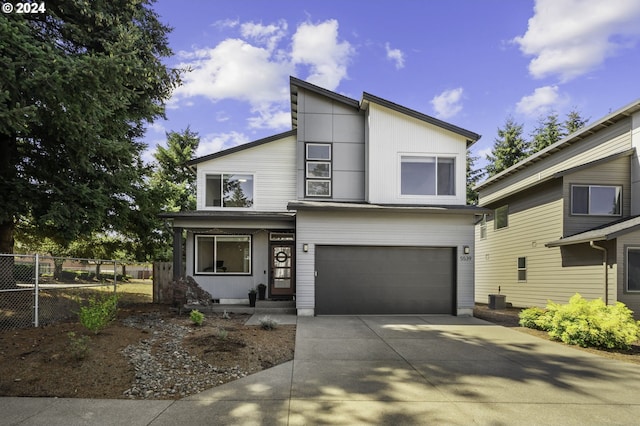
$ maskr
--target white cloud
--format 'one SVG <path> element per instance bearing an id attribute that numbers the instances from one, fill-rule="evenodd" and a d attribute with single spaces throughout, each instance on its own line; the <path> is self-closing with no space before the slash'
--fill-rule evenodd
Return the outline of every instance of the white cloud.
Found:
<path id="1" fill-rule="evenodd" d="M 347 41 L 338 42 L 338 22 L 334 20 L 329 20 L 318 24 L 304 23 L 299 26 L 293 37 L 293 42 L 291 54 L 292 64 L 310 65 L 310 74 L 306 80 L 329 90 L 336 90 L 341 80 L 347 77 L 347 67 L 355 51 Z"/>
<path id="2" fill-rule="evenodd" d="M 230 132 L 228 133 L 222 133 L 208 134 L 201 138 L 196 154 L 197 157 L 208 155 L 222 150 L 227 149 L 249 142 L 251 140 L 245 135 L 238 132 Z"/>
<path id="3" fill-rule="evenodd" d="M 395 62 L 396 69 L 400 69 L 404 68 L 404 54 L 401 50 L 397 49 L 391 49 L 390 44 L 386 43 L 385 47 L 387 55 L 387 59 L 391 60 L 391 61 Z"/>
<path id="4" fill-rule="evenodd" d="M 534 56 L 529 65 L 529 72 L 535 78 L 541 78 L 552 75 L 558 75 L 562 81 L 567 81 L 584 74 L 602 64 L 606 58 L 614 55 L 619 51 L 634 44 L 640 37 L 640 2 L 636 0 L 536 0 L 533 17 L 529 19 L 527 32 L 513 40 L 525 55 Z"/>
<path id="5" fill-rule="evenodd" d="M 552 110 L 558 110 L 559 108 L 567 103 L 567 99 L 560 94 L 558 86 L 546 86 L 535 89 L 531 95 L 525 96 L 516 104 L 516 112 L 531 118 L 538 117 L 547 113 Z"/>
<path id="6" fill-rule="evenodd" d="M 347 67 L 354 50 L 347 41 L 340 41 L 338 35 L 338 22 L 332 19 L 318 24 L 304 23 L 299 26 L 293 36 L 287 37 L 288 23 L 283 20 L 267 25 L 251 22 L 243 23 L 228 20 L 215 23 L 218 28 L 239 30 L 240 37 L 225 39 L 214 47 L 178 52 L 182 62 L 177 67 L 191 70 L 183 76 L 183 84 L 176 89 L 167 107 L 173 109 L 186 104 L 192 97 L 204 97 L 213 102 L 230 99 L 249 103 L 251 112 L 255 115 L 248 119 L 249 128 L 277 128 L 290 127 L 290 116 L 285 119 L 288 114 L 289 94 L 289 75 L 297 75 L 296 66 L 309 66 L 309 74 L 306 80 L 333 91 L 347 75 Z"/>
<path id="7" fill-rule="evenodd" d="M 450 90 L 446 90 L 432 99 L 431 103 L 436 113 L 436 117 L 442 119 L 447 119 L 452 117 L 459 113 L 463 109 L 461 102 L 464 88 L 460 87 Z"/>

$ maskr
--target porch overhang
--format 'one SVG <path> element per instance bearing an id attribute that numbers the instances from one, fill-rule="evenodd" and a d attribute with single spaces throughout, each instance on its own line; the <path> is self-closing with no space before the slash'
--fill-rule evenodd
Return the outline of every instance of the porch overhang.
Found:
<path id="1" fill-rule="evenodd" d="M 399 212 L 429 214 L 460 214 L 479 215 L 491 213 L 492 210 L 476 206 L 462 205 L 395 205 L 360 203 L 338 202 L 316 201 L 293 201 L 288 204 L 287 209 L 292 210 L 341 211 L 362 212 Z"/>
<path id="2" fill-rule="evenodd" d="M 640 229 L 640 216 L 634 216 L 629 218 L 625 218 L 618 221 L 570 236 L 546 243 L 545 246 L 550 248 L 601 241 L 607 241 L 615 239 L 620 236 L 634 231 Z"/>

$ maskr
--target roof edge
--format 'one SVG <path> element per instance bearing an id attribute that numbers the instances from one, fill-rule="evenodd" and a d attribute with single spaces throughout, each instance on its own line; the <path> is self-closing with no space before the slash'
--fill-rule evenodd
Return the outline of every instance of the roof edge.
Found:
<path id="1" fill-rule="evenodd" d="M 428 115 L 392 102 L 374 95 L 367 92 L 363 92 L 363 104 L 366 102 L 372 102 L 409 116 L 463 136 L 467 139 L 467 147 L 471 146 L 474 143 L 481 138 L 481 135 Z"/>
<path id="2" fill-rule="evenodd" d="M 191 160 L 187 162 L 187 166 L 190 166 L 213 159 L 218 158 L 248 149 L 252 148 L 271 142 L 277 141 L 287 137 L 296 135 L 298 130 L 294 129 L 282 133 L 270 136 L 254 141 L 246 143 L 197 158 Z"/>

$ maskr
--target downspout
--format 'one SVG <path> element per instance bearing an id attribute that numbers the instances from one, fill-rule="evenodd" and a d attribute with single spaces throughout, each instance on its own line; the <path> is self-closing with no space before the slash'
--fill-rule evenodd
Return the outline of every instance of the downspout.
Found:
<path id="1" fill-rule="evenodd" d="M 590 247 L 592 248 L 603 252 L 604 277 L 605 299 L 605 304 L 608 305 L 608 274 L 607 270 L 608 256 L 607 249 L 603 247 L 596 245 L 595 245 L 594 241 L 590 241 Z"/>

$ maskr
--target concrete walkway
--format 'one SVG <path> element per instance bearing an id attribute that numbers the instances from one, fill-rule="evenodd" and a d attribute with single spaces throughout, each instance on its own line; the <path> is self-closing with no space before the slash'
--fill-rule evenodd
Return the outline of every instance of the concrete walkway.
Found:
<path id="1" fill-rule="evenodd" d="M 364 317 L 333 317 L 297 318 L 296 353 L 293 361 L 178 401 L 93 400 L 38 398 L 0 398 L 0 424 L 43 425 L 100 425 L 115 424 L 142 425 L 221 425 L 384 424 L 393 425 L 430 424 L 533 425 L 638 424 L 640 414 L 640 366 L 612 360 L 472 318 L 442 316 Z"/>

